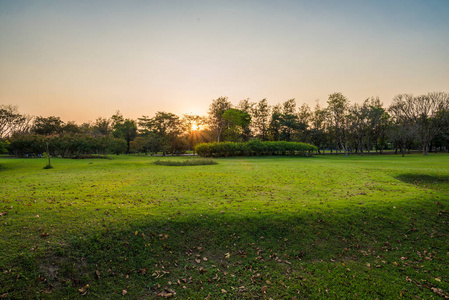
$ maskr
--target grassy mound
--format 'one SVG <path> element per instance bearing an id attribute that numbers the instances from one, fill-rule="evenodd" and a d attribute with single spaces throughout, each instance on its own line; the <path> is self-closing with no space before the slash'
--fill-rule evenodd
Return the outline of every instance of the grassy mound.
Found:
<path id="1" fill-rule="evenodd" d="M 197 158 L 198 159 L 178 160 L 157 160 L 153 163 L 157 165 L 172 166 L 190 166 L 209 165 L 215 165 L 219 163 L 211 159 L 207 159 Z"/>

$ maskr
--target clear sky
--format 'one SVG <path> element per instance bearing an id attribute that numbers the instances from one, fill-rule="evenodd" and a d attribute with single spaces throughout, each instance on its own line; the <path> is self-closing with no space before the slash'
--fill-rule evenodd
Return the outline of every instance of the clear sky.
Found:
<path id="1" fill-rule="evenodd" d="M 156 111 L 167 111 L 180 115 L 184 113 L 206 114 L 212 100 L 226 95 L 233 104 L 247 98 L 255 102 L 266 97 L 271 105 L 295 98 L 298 104 L 306 103 L 313 107 L 317 98 L 324 107 L 329 94 L 341 91 L 352 103 L 361 102 L 368 97 L 379 96 L 386 106 L 397 93 L 423 94 L 434 91 L 449 92 L 449 0 L 303 1 L 235 1 L 231 0 L 177 1 L 166 0 L 154 1 L 29 0 L 0 0 L 0 104 L 17 105 L 22 113 L 46 116 L 59 116 L 65 121 L 73 120 L 79 123 L 101 117 L 109 117 L 118 109 L 128 118 L 135 118 L 145 115 L 153 116 Z"/>

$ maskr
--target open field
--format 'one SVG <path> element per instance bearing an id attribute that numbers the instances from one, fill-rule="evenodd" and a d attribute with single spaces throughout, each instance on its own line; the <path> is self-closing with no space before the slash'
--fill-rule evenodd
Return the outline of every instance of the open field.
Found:
<path id="1" fill-rule="evenodd" d="M 55 169 L 44 170 L 46 159 L 0 159 L 0 296 L 12 299 L 50 298 L 54 299 L 75 298 L 80 295 L 90 299 L 113 299 L 117 298 L 144 299 L 160 297 L 187 299 L 243 299 L 247 298 L 300 299 L 304 298 L 391 299 L 403 298 L 422 299 L 449 297 L 449 154 L 432 154 L 426 157 L 420 155 L 396 156 L 364 156 L 266 157 L 217 159 L 218 165 L 188 166 L 163 166 L 151 164 L 159 158 L 140 156 L 117 156 L 110 159 L 89 159 L 83 160 L 51 159 Z M 183 160 L 192 158 L 174 157 L 166 159 Z"/>

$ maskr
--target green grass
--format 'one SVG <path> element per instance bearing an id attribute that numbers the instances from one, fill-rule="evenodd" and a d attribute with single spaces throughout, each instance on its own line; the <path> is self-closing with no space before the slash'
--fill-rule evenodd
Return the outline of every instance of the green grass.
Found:
<path id="1" fill-rule="evenodd" d="M 368 156 L 262 157 L 218 159 L 219 164 L 199 166 L 192 168 L 170 168 L 153 164 L 157 158 L 138 156 L 116 156 L 109 160 L 90 159 L 82 160 L 52 159 L 53 169 L 44 170 L 46 159 L 0 159 L 0 295 L 12 299 L 70 299 L 83 295 L 90 299 L 148 299 L 173 296 L 182 299 L 247 299 L 251 298 L 296 299 L 346 298 L 357 299 L 438 298 L 449 294 L 449 154 L 432 155 L 425 157 L 420 155 L 396 156 Z M 182 162 L 190 158 L 178 157 L 171 160 Z"/>

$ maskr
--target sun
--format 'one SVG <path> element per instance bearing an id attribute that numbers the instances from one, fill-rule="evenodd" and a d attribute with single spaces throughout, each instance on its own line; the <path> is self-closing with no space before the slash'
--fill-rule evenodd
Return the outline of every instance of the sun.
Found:
<path id="1" fill-rule="evenodd" d="M 191 126 L 191 128 L 194 132 L 195 131 L 199 129 L 199 127 L 196 122 L 193 122 Z"/>

